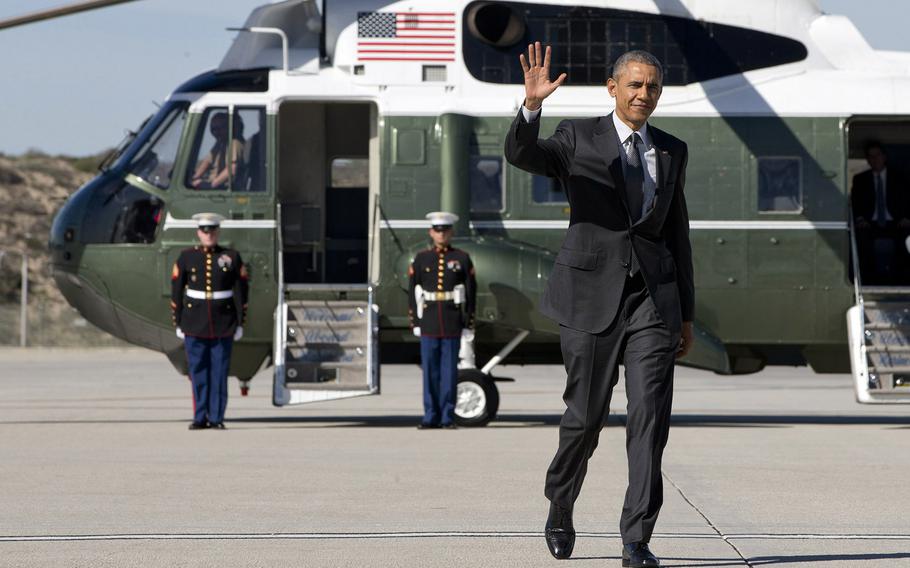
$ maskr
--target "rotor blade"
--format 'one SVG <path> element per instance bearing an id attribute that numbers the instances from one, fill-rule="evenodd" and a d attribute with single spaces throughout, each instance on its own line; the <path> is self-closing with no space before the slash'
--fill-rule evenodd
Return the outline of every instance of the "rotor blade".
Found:
<path id="1" fill-rule="evenodd" d="M 23 25 L 44 20 L 52 19 L 95 9 L 102 8 L 119 4 L 136 1 L 137 0 L 93 0 L 74 3 L 60 7 L 39 11 L 8 19 L 0 20 L 0 30 Z"/>

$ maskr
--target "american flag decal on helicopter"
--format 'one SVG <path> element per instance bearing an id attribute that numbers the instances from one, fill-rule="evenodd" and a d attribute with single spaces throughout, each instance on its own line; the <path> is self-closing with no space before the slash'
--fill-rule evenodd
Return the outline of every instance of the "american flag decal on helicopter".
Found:
<path id="1" fill-rule="evenodd" d="M 362 61 L 454 61 L 455 49 L 455 14 L 451 12 L 358 12 L 358 59 Z"/>

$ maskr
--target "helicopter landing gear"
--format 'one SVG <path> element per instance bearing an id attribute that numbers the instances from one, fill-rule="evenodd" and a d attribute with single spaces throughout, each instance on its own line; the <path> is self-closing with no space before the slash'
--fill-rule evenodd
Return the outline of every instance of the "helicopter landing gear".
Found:
<path id="1" fill-rule="evenodd" d="M 455 421 L 458 426 L 467 427 L 474 427 L 485 426 L 497 415 L 499 403 L 499 394 L 496 385 L 491 377 L 476 369 L 461 369 L 458 374 L 455 413 Z"/>
<path id="2" fill-rule="evenodd" d="M 455 414 L 455 421 L 457 425 L 464 427 L 476 427 L 485 426 L 496 417 L 498 411 L 500 398 L 494 379 L 490 374 L 491 370 L 501 363 L 504 358 L 516 348 L 530 332 L 526 330 L 520 330 L 518 334 L 480 370 L 474 368 L 460 369 L 458 375 Z"/>

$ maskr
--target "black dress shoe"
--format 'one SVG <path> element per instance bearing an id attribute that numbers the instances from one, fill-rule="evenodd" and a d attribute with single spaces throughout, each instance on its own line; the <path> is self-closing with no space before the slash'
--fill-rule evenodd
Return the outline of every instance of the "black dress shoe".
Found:
<path id="1" fill-rule="evenodd" d="M 567 559 L 571 556 L 574 546 L 576 535 L 572 521 L 572 511 L 561 506 L 555 503 L 551 502 L 550 509 L 545 529 L 545 538 L 548 549 L 555 559 Z"/>
<path id="2" fill-rule="evenodd" d="M 458 427 L 456 424 L 452 423 L 448 424 L 443 424 L 442 427 L 443 429 L 447 429 L 452 430 L 458 429 Z"/>
<path id="3" fill-rule="evenodd" d="M 193 422 L 189 425 L 188 429 L 191 430 L 195 430 L 206 429 L 210 427 L 208 423 L 204 422 L 200 423 L 201 422 Z"/>
<path id="4" fill-rule="evenodd" d="M 637 543 L 624 544 L 622 554 L 622 566 L 629 568 L 649 568 L 660 567 L 660 561 L 649 549 L 647 543 L 641 542 Z"/>
<path id="5" fill-rule="evenodd" d="M 422 423 L 417 426 L 417 430 L 437 429 L 441 428 L 441 425 L 427 424 Z"/>
<path id="6" fill-rule="evenodd" d="M 210 427 L 214 429 L 222 430 L 226 430 L 226 427 L 223 422 L 218 422 L 220 423 L 212 423 Z"/>

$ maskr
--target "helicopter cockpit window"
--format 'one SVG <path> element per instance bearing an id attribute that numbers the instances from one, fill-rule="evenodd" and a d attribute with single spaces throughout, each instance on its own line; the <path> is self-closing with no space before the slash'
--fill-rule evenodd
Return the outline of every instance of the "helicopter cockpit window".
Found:
<path id="1" fill-rule="evenodd" d="M 162 203 L 158 198 L 135 187 L 122 179 L 114 178 L 106 185 L 97 188 L 89 201 L 81 233 L 83 242 L 89 244 L 109 244 L 125 243 L 146 244 L 154 242 L 156 230 L 161 220 L 162 210 Z"/>
<path id="2" fill-rule="evenodd" d="M 129 165 L 129 172 L 160 189 L 167 189 L 170 184 L 181 137 L 186 118 L 187 110 L 186 106 L 181 105 L 173 108 L 169 114 L 160 122 L 158 127 L 152 135 L 148 137 Z"/>
<path id="3" fill-rule="evenodd" d="M 231 116 L 226 107 L 209 108 L 203 116 L 200 129 L 197 134 L 188 168 L 186 183 L 188 188 L 202 190 L 228 190 L 250 192 L 265 191 L 266 160 L 264 126 L 264 108 L 237 108 Z"/>
<path id="4" fill-rule="evenodd" d="M 232 181 L 231 186 L 234 191 L 261 192 L 266 190 L 266 161 L 265 111 L 263 107 L 249 107 L 245 108 L 235 108 L 233 119 L 234 138 L 243 137 L 243 152 L 239 157 L 240 162 L 237 166 L 235 175 Z"/>
<path id="5" fill-rule="evenodd" d="M 484 156 L 473 154 L 470 157 L 470 212 L 501 212 L 503 208 L 503 169 L 502 158 L 498 156 Z"/>
<path id="6" fill-rule="evenodd" d="M 758 159 L 758 211 L 764 213 L 800 213 L 802 208 L 801 158 L 795 157 L 766 157 Z"/>

